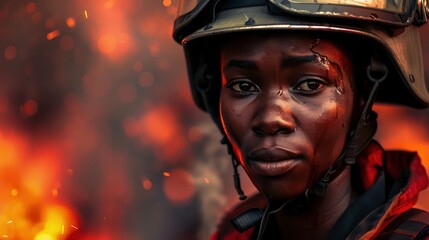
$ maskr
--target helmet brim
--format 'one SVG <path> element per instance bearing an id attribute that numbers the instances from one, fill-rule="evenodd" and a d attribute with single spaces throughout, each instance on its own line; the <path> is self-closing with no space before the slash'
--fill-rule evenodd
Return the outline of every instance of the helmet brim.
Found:
<path id="1" fill-rule="evenodd" d="M 396 72 L 389 75 L 392 76 L 382 88 L 376 101 L 389 103 L 400 104 L 416 108 L 425 108 L 429 106 L 429 93 L 425 82 L 423 62 L 419 37 L 418 27 L 412 25 L 393 31 L 385 26 L 372 24 L 368 27 L 362 21 L 338 21 L 338 19 L 320 18 L 306 18 L 294 16 L 276 15 L 269 14 L 264 6 L 230 9 L 218 12 L 215 21 L 201 28 L 182 40 L 185 50 L 185 54 L 190 57 L 204 50 L 195 48 L 195 43 L 205 42 L 205 49 L 216 43 L 215 39 L 224 38 L 226 35 L 249 31 L 307 31 L 328 32 L 348 34 L 362 37 L 374 42 L 378 48 L 382 48 L 379 52 L 384 52 L 394 69 L 389 70 Z M 200 94 L 197 90 L 193 77 L 193 73 L 200 63 L 190 60 L 188 64 L 188 68 L 194 100 L 201 109 L 208 111 Z"/>

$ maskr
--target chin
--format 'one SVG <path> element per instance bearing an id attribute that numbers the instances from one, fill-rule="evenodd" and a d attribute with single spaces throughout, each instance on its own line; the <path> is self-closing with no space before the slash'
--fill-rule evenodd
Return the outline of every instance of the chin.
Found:
<path id="1" fill-rule="evenodd" d="M 259 183 L 258 190 L 264 194 L 268 199 L 273 200 L 277 202 L 285 202 L 294 199 L 304 193 L 306 189 L 306 187 L 296 183 L 290 182 L 285 182 L 280 179 L 271 178 L 269 179 L 260 180 Z"/>

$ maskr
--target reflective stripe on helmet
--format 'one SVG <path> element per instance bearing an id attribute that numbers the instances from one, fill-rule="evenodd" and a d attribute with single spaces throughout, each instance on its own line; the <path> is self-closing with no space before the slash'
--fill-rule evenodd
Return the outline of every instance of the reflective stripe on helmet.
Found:
<path id="1" fill-rule="evenodd" d="M 385 10 L 386 11 L 396 13 L 404 13 L 405 11 L 405 0 L 291 0 L 289 1 L 293 3 L 310 4 L 331 4 L 351 6 L 357 6 L 375 9 Z"/>

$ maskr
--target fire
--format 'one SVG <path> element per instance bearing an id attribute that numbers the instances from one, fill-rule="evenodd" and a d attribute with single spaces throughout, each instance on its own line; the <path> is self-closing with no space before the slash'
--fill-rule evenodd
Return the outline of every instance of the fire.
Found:
<path id="1" fill-rule="evenodd" d="M 124 132 L 129 136 L 138 138 L 142 144 L 153 148 L 155 152 L 156 157 L 169 163 L 173 163 L 177 161 L 178 153 L 183 152 L 186 148 L 185 134 L 182 131 L 180 123 L 172 108 L 168 106 L 159 106 L 156 108 L 150 109 L 139 118 L 126 118 L 123 123 Z"/>
<path id="2" fill-rule="evenodd" d="M 379 129 L 376 137 L 386 150 L 393 149 L 417 152 L 422 160 L 423 165 L 425 166 L 427 171 L 429 170 L 429 137 L 427 134 L 427 120 L 420 123 L 412 117 L 412 114 L 420 110 L 414 110 L 403 108 L 399 108 L 398 106 L 380 105 L 376 105 L 375 109 L 378 114 L 379 112 Z M 417 205 L 420 208 L 429 209 L 429 189 L 427 189 L 421 193 Z"/>
<path id="3" fill-rule="evenodd" d="M 62 202 L 58 201 L 60 182 L 55 182 L 59 175 L 58 168 L 59 166 L 55 164 L 60 156 L 56 151 L 49 147 L 45 147 L 41 144 L 40 148 L 34 148 L 29 145 L 29 140 L 20 134 L 0 132 L 0 157 L 2 160 L 0 166 L 0 181 L 3 187 L 0 190 L 0 233 L 4 238 L 15 239 L 33 239 L 37 240 L 56 239 L 60 239 L 73 233 L 77 229 L 69 228 L 62 229 L 62 225 L 78 224 L 79 220 L 74 209 Z M 53 184 L 54 188 L 50 188 Z M 48 194 L 50 190 L 52 194 Z"/>

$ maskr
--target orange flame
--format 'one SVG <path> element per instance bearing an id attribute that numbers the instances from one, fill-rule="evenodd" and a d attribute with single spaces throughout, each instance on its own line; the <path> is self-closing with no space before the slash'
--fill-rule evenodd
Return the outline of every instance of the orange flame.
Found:
<path id="1" fill-rule="evenodd" d="M 74 209 L 58 201 L 60 183 L 55 183 L 58 176 L 58 159 L 60 155 L 50 147 L 43 147 L 43 144 L 39 147 L 35 149 L 30 146 L 28 140 L 23 137 L 23 135 L 0 132 L 0 159 L 2 159 L 0 166 L 0 182 L 5 183 L 0 190 L 0 232 L 4 238 L 17 239 L 33 239 L 37 240 L 48 239 L 58 239 L 62 236 L 67 236 L 77 230 L 73 229 L 67 229 L 61 230 L 63 225 L 78 224 L 78 219 Z"/>

